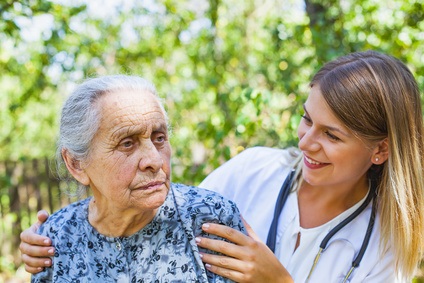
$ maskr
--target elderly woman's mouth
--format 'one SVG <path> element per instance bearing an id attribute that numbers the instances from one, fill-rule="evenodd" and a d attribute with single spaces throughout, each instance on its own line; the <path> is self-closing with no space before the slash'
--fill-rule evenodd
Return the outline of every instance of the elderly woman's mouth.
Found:
<path id="1" fill-rule="evenodd" d="M 154 181 L 146 184 L 144 184 L 140 186 L 135 187 L 133 190 L 153 190 L 160 189 L 165 183 L 165 181 Z"/>

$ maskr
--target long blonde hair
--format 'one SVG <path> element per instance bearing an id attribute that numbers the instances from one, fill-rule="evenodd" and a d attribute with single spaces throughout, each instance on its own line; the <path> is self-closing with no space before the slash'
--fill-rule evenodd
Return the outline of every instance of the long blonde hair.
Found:
<path id="1" fill-rule="evenodd" d="M 389 159 L 383 164 L 378 166 L 373 165 L 367 174 L 377 173 L 378 185 L 378 207 L 381 218 L 380 228 L 382 237 L 381 248 L 385 250 L 390 244 L 395 256 L 395 268 L 407 277 L 412 276 L 423 254 L 424 236 L 424 218 L 423 133 L 423 120 L 419 90 L 416 82 L 410 70 L 400 61 L 390 56 L 372 51 L 353 53 L 339 58 L 326 64 L 313 78 L 311 86 L 315 84 L 319 85 L 322 95 L 336 116 L 349 128 L 361 138 L 367 141 L 380 141 L 387 137 L 389 146 Z"/>

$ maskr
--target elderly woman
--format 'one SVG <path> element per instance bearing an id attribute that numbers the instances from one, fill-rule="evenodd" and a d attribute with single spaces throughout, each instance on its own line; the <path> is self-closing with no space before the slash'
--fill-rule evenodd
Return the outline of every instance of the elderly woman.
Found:
<path id="1" fill-rule="evenodd" d="M 59 160 L 64 162 L 69 172 L 81 185 L 89 188 L 92 193 L 91 197 L 70 205 L 53 214 L 39 229 L 40 234 L 51 237 L 55 250 L 53 266 L 33 276 L 32 282 L 223 282 L 229 281 L 211 273 L 204 268 L 195 237 L 202 234 L 201 225 L 205 222 L 221 223 L 245 232 L 239 212 L 234 203 L 213 192 L 170 183 L 171 170 L 170 163 L 171 152 L 166 113 L 157 96 L 154 86 L 142 78 L 120 75 L 109 76 L 88 80 L 77 88 L 66 101 L 62 111 L 58 149 Z"/>

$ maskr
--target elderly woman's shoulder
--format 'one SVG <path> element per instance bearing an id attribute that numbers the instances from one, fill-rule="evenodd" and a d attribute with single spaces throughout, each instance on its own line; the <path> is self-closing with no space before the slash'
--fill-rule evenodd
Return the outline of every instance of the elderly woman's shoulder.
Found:
<path id="1" fill-rule="evenodd" d="M 78 223 L 86 218 L 88 206 L 91 197 L 84 199 L 70 204 L 53 213 L 47 220 L 46 222 L 41 225 L 41 228 L 52 227 L 57 227 L 55 228 L 64 227 L 70 225 L 78 225 Z"/>
<path id="2" fill-rule="evenodd" d="M 172 186 L 175 196 L 185 199 L 186 201 L 193 202 L 200 199 L 203 203 L 207 203 L 210 201 L 227 201 L 232 202 L 220 194 L 214 191 L 194 186 L 177 183 L 172 183 Z"/>
<path id="3" fill-rule="evenodd" d="M 196 206 L 196 208 L 203 207 L 208 207 L 208 209 L 219 210 L 223 210 L 230 211 L 233 213 L 238 212 L 238 210 L 235 203 L 218 193 L 210 190 L 188 185 L 173 183 L 172 186 L 176 201 L 181 205 L 185 206 L 189 205 L 189 210 Z"/>
<path id="4" fill-rule="evenodd" d="M 235 203 L 216 192 L 201 188 L 180 184 L 172 183 L 172 191 L 180 216 L 184 223 L 189 224 L 190 228 L 194 231 L 194 235 L 201 235 L 202 231 L 200 227 L 204 223 L 220 223 L 246 233 L 239 210 Z"/>

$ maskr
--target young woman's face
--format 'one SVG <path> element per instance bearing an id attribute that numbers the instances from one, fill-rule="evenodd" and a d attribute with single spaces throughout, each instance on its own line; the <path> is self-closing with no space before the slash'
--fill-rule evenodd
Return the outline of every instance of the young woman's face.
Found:
<path id="1" fill-rule="evenodd" d="M 303 166 L 303 176 L 306 182 L 313 186 L 336 187 L 351 187 L 359 183 L 365 183 L 366 177 L 366 173 L 372 164 L 372 159 L 373 149 L 362 141 L 337 118 L 327 104 L 321 93 L 319 86 L 315 85 L 311 90 L 308 98 L 304 105 L 304 109 L 305 113 L 298 128 L 299 146 L 304 155 Z"/>

